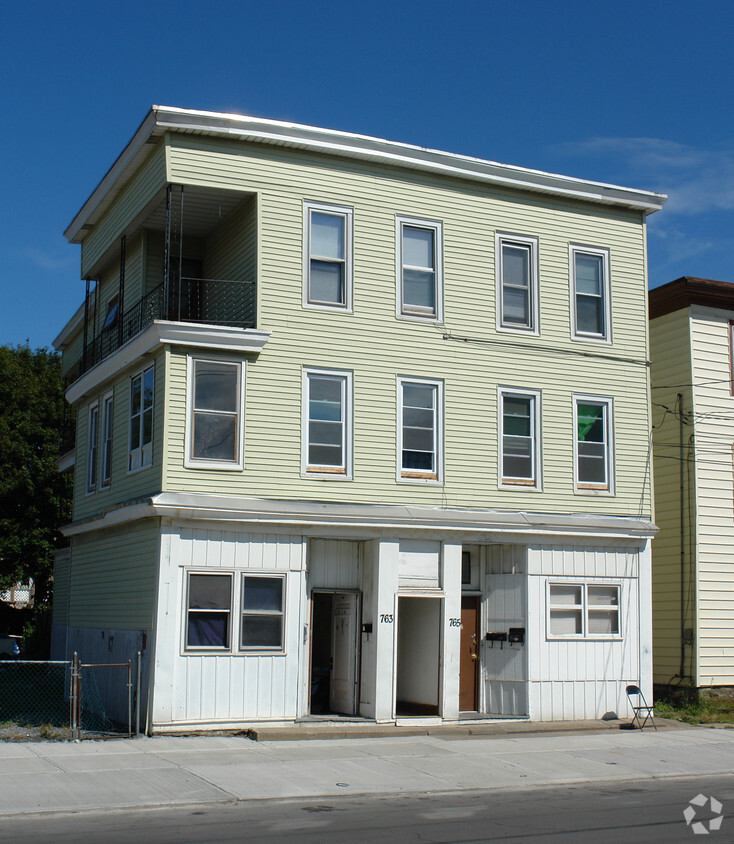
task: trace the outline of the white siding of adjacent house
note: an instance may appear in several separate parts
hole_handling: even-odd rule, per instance
[[[698,571],[696,604],[698,612],[698,686],[734,685],[734,398],[732,394],[729,340],[729,321],[734,318],[734,312],[694,305],[691,309],[691,338],[694,390],[696,454],[695,463],[698,524],[697,567]]]

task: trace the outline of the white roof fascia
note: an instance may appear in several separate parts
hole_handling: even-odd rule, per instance
[[[160,135],[169,130],[235,137],[258,142],[288,145],[319,152],[357,158],[483,182],[509,188],[546,193],[573,199],[637,209],[646,214],[659,210],[667,199],[666,195],[499,163],[463,155],[341,131],[247,116],[153,105],[151,111],[127,146],[66,230],[65,235],[72,242],[92,214],[104,200],[110,189],[152,134]]]

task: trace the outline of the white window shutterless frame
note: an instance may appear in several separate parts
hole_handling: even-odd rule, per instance
[[[609,258],[609,249],[589,247],[571,244],[569,248],[570,281],[571,293],[571,322],[573,339],[608,343],[612,342],[611,323],[611,304]]]
[[[497,317],[496,324],[498,330],[521,331],[525,333],[539,334],[538,238],[533,237],[500,233],[496,233],[495,244],[497,288]]]
[[[498,411],[500,455],[499,464],[499,488],[519,488],[537,490],[541,490],[541,395],[539,391],[519,390],[500,388],[498,392]]]
[[[308,201],[304,204],[304,259],[303,306],[310,307],[352,311],[353,208]]]
[[[320,477],[328,479],[352,479],[352,373],[347,371],[308,368],[303,370],[302,453],[302,473],[309,477]]]
[[[153,419],[155,367],[151,366],[131,378],[130,397],[129,438],[129,452],[128,471],[132,472],[152,465]]]
[[[621,595],[621,586],[617,583],[596,583],[565,581],[563,582],[547,582],[547,639],[618,639],[622,637],[620,613]]]
[[[396,220],[397,317],[443,322],[443,247],[442,222],[399,216]]]
[[[99,425],[99,403],[96,401],[89,406],[87,439],[87,493],[93,493],[97,490],[98,470]]]
[[[194,467],[233,470],[243,469],[244,407],[244,394],[245,363],[241,361],[198,358],[190,356],[188,360],[188,403],[185,464],[189,469]]]
[[[397,480],[402,481],[429,483],[442,481],[443,439],[442,423],[443,405],[443,383],[439,381],[401,377],[398,381],[398,464]]]
[[[585,493],[614,493],[614,451],[613,428],[613,402],[612,398],[584,395],[573,395],[574,452],[574,469],[575,491]]]

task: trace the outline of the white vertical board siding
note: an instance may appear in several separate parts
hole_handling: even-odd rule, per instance
[[[625,685],[640,682],[640,662],[638,566],[638,549],[627,547],[576,547],[541,546],[529,549],[528,605],[529,717],[540,721],[596,719],[608,712],[615,712],[622,717],[629,714]],[[555,582],[611,583],[620,585],[620,614],[621,638],[604,640],[566,639],[548,639],[546,624],[547,613],[546,594],[548,580]]]
[[[158,640],[156,646],[156,677],[153,726],[173,723],[202,724],[228,723],[241,721],[293,719],[298,715],[300,658],[302,645],[303,601],[305,590],[305,545],[301,536],[260,534],[231,530],[209,530],[201,528],[167,528],[167,541],[162,541],[161,577],[158,612]],[[186,572],[188,568],[235,571],[235,590],[240,588],[239,576],[244,572],[286,573],[285,619],[284,624],[285,652],[276,654],[184,654],[183,641],[186,607]],[[233,619],[232,626],[235,643],[238,619]]]
[[[691,627],[697,614],[697,663],[695,680],[698,685],[734,685],[734,518],[734,398],[731,387],[729,320],[734,318],[734,312],[692,305],[690,309],[690,324],[694,391],[696,504],[698,537],[694,569],[697,573],[695,595],[689,588],[688,601],[698,609],[691,614]]]
[[[360,565],[362,554],[362,543],[357,541],[341,540],[311,539],[308,545],[308,580],[310,589],[357,589],[361,588]]]
[[[429,588],[436,589],[440,587],[440,570],[441,542],[431,540],[408,540],[402,539],[399,544],[399,587],[415,589]]]

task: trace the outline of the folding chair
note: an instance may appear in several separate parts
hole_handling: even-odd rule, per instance
[[[640,688],[636,685],[626,685],[626,692],[630,706],[634,712],[634,716],[630,726],[634,728],[636,723],[642,731],[647,722],[651,723],[657,732],[657,727],[654,721],[653,712],[653,707],[647,704],[646,700]],[[637,705],[632,701],[633,696],[637,698]]]

